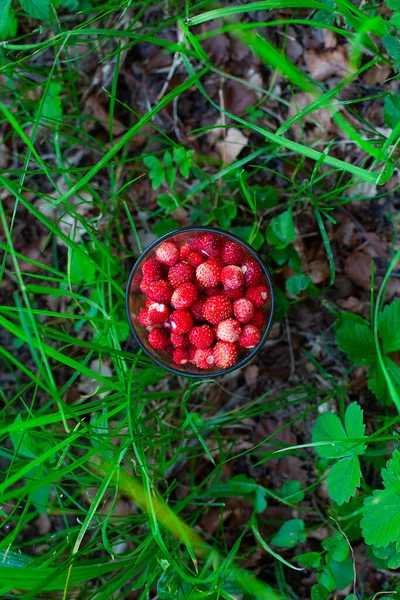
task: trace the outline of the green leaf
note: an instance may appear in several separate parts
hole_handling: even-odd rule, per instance
[[[275,290],[275,313],[274,318],[275,322],[281,322],[287,315],[290,307],[290,303],[282,291],[278,287]]]
[[[187,151],[181,146],[174,148],[173,152],[173,156],[174,160],[178,166],[181,173],[183,177],[187,178],[189,174],[190,167],[192,166],[192,158],[195,152],[192,150]]]
[[[157,584],[157,595],[160,600],[176,600],[179,596],[179,578],[173,568],[170,565],[162,574]]]
[[[165,234],[173,231],[180,228],[179,224],[176,220],[168,218],[164,218],[153,225],[152,230],[153,234],[160,237]]]
[[[342,534],[337,535],[332,537],[327,538],[322,541],[322,546],[330,555],[334,560],[338,562],[342,562],[347,559],[349,552],[349,548],[348,544],[346,540]]]
[[[390,24],[394,27],[398,29],[400,29],[400,11],[397,11],[392,17],[390,21]]]
[[[284,248],[296,238],[293,221],[292,210],[290,207],[289,209],[273,218],[267,228],[266,234],[266,238],[269,243],[277,248]]]
[[[311,600],[328,600],[328,599],[330,595],[330,591],[320,584],[317,584],[312,587],[311,592]]]
[[[330,470],[328,475],[327,482],[328,491],[332,499],[340,505],[348,501],[355,493],[360,483],[361,475],[359,460],[357,456],[353,455],[342,459],[333,465]]]
[[[211,497],[215,498],[228,497],[244,497],[253,502],[256,512],[259,513],[263,512],[267,506],[266,498],[267,490],[261,486],[254,480],[242,475],[237,475],[224,482],[216,481],[201,497]]]
[[[349,454],[349,444],[341,443],[347,439],[346,433],[338,416],[332,413],[324,413],[319,415],[316,422],[312,430],[312,443],[329,442],[325,445],[317,445],[314,449],[317,454],[323,458],[340,458]]]
[[[254,232],[254,228],[249,226],[236,226],[231,228],[232,233],[233,233],[244,240],[248,243],[253,246],[254,249],[259,250],[264,243],[264,238],[260,231]]]
[[[43,103],[40,118],[43,120],[55,120],[60,121],[62,116],[61,99],[60,101],[61,84],[52,82],[49,86]]]
[[[361,438],[365,437],[365,426],[363,423],[363,412],[359,405],[355,401],[348,406],[345,415],[345,427],[348,438],[352,439]],[[360,455],[364,453],[366,449],[366,445],[364,443],[352,448],[352,452],[356,454]]]
[[[386,50],[389,55],[396,63],[400,63],[400,40],[395,36],[391,35],[387,35],[382,37],[382,42]]]
[[[386,305],[380,316],[379,323],[379,331],[381,335],[383,344],[383,348],[386,353],[394,352],[400,349],[400,300],[396,300],[390,304]]]
[[[15,13],[13,9],[9,8],[11,2],[0,0],[0,41],[3,41],[14,38],[16,36],[18,27],[18,22]]]
[[[51,0],[19,0],[21,6],[26,13],[33,18],[38,19],[45,20],[49,20],[50,16],[50,10]]]
[[[296,556],[295,559],[300,564],[307,567],[318,568],[321,564],[321,554],[318,552],[310,552],[302,554]]]
[[[164,208],[168,210],[173,210],[177,208],[178,204],[174,198],[168,194],[160,194],[157,199],[157,204],[162,208]]]
[[[324,569],[317,574],[316,578],[318,582],[318,583],[331,592],[335,589],[335,580],[333,574],[329,568],[330,567],[325,567]]]
[[[152,155],[148,155],[150,156],[145,156],[143,159],[143,163],[151,170],[157,171],[158,170],[163,170],[164,168],[162,162],[156,157]]]
[[[165,169],[165,178],[168,184],[172,187],[174,184],[176,178],[176,174],[175,167],[173,167]]]
[[[339,562],[329,557],[328,563],[330,569],[333,574],[335,581],[335,586],[337,590],[342,590],[352,583],[354,578],[353,563],[350,557],[345,560],[340,562]]]
[[[173,166],[173,162],[171,153],[168,151],[167,150],[164,154],[163,159],[163,163],[166,168],[170,168]]]
[[[384,565],[381,565],[382,568],[396,569],[400,567],[400,554],[396,548],[396,544],[390,544],[386,547],[381,547],[379,548],[373,547],[373,552],[376,557],[383,561],[384,561]]]
[[[70,11],[71,12],[77,11],[79,8],[79,0],[62,0],[61,4],[65,9]]]
[[[400,10],[400,0],[385,0],[386,4],[390,10]]]
[[[369,369],[367,377],[367,383],[368,387],[383,404],[390,405],[393,401],[381,366],[378,362]],[[393,381],[393,385],[400,391],[400,367],[387,356],[383,356],[383,361],[386,368]]]
[[[306,535],[304,529],[304,521],[297,519],[292,519],[285,522],[282,526],[278,532],[270,542],[276,546],[283,547],[292,548],[298,545],[298,543],[306,541]]]
[[[90,260],[83,255],[79,252],[72,250],[72,253],[70,261],[70,271],[69,271],[71,283],[77,285],[81,284],[88,285],[92,284],[96,279],[96,269]]]
[[[384,120],[386,125],[392,129],[396,126],[399,121],[400,117],[400,94],[391,94],[384,98]],[[399,17],[400,19],[400,12]],[[399,23],[400,26],[400,20]]]
[[[293,481],[288,481],[283,484],[280,490],[276,491],[278,496],[292,503],[301,502],[304,498],[304,491],[301,490],[301,485],[300,481],[296,480],[291,480]]]
[[[300,291],[306,290],[311,281],[311,277],[300,274],[302,275],[296,275],[289,277],[286,281],[286,290],[290,295],[297,296],[302,292]]]
[[[349,359],[359,366],[363,366],[368,365],[376,361],[377,357],[373,333],[368,325],[362,325],[358,323],[354,323],[344,322],[342,327],[335,329],[335,336],[340,350],[348,355]]]
[[[395,450],[392,458],[387,463],[386,467],[382,471],[382,475],[384,490],[374,490],[373,495],[365,499],[361,524],[363,535],[366,543],[378,547],[386,547],[391,543],[397,542],[400,537],[400,454],[399,450]]]

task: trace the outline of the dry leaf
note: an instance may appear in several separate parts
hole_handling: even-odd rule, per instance
[[[290,26],[288,30],[288,34],[286,38],[286,54],[291,62],[296,63],[303,53],[304,49],[302,45],[298,42],[296,38],[298,37],[294,28]]]
[[[350,254],[346,261],[345,260],[344,271],[345,275],[354,283],[361,286],[368,292],[370,288],[371,264],[372,260],[370,256],[361,251],[356,250]]]
[[[239,129],[233,128],[228,128],[227,133],[225,140],[217,142],[215,146],[217,150],[221,157],[224,164],[231,164],[238,156],[243,149],[248,143],[248,139]]]
[[[305,53],[304,56],[306,67],[313,79],[317,81],[323,81],[332,76],[336,75],[345,78],[348,74],[348,61],[346,53],[343,47],[336,48],[338,49],[322,52],[317,52],[314,50],[310,50]]]
[[[372,66],[363,76],[364,81],[366,85],[371,86],[376,86],[377,84],[381,84],[390,76],[391,72],[391,67],[386,64],[382,63],[378,64]]]
[[[235,80],[230,80],[227,84],[224,93],[224,106],[227,111],[236,115],[244,114],[248,107],[254,105],[257,101],[257,96],[254,90]]]
[[[308,265],[308,274],[311,278],[312,282],[316,285],[323,283],[330,275],[330,269],[327,260],[321,259],[317,259],[312,261]]]
[[[106,131],[110,132],[110,117],[109,113],[102,105],[99,100],[97,96],[91,95],[86,99],[85,106],[85,114],[89,113],[91,115],[96,119]],[[120,121],[114,117],[112,127],[112,132],[114,136],[118,136],[124,133],[126,129]],[[93,128],[95,124],[91,121],[87,121],[89,130]]]

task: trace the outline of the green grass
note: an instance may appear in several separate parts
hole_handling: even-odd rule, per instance
[[[141,249],[140,233],[146,228],[157,236],[179,226],[175,208],[184,207],[195,224],[230,228],[255,246],[278,276],[285,264],[293,270],[289,297],[278,294],[278,317],[284,324],[291,307],[311,296],[339,317],[329,293],[337,274],[330,232],[336,225],[334,210],[354,200],[369,201],[356,186],[363,182],[378,185],[376,200],[388,193],[384,186],[398,167],[398,98],[388,82],[349,101],[340,96],[375,65],[389,65],[393,81],[398,77],[396,0],[388,1],[389,11],[376,10],[375,3],[278,1],[219,6],[211,2],[120,2],[63,4],[58,9],[40,1],[49,18],[35,21],[24,3],[12,7],[19,28],[0,45],[0,129],[4,152],[10,155],[9,166],[0,169],[0,292],[4,289],[0,311],[3,344],[0,348],[0,520],[0,598],[165,599],[298,599],[290,568],[309,567],[310,556],[296,562],[293,550],[314,530],[324,525],[337,540],[320,547],[312,567],[319,577],[312,598],[326,598],[347,577],[352,555],[343,551],[342,533],[354,544],[364,543],[359,527],[365,499],[380,488],[380,472],[397,442],[395,409],[399,409],[399,368],[387,368],[388,353],[379,327],[387,283],[400,258],[395,252],[380,291],[372,286],[371,321],[364,323],[378,360],[370,367],[381,373],[379,399],[369,410],[368,438],[345,431],[352,449],[344,448],[335,464],[323,448],[332,443],[326,437],[293,446],[281,443],[276,434],[305,419],[315,422],[320,404],[333,407],[343,420],[350,398],[349,379],[353,366],[366,363],[335,330],[341,354],[329,330],[321,332],[318,343],[335,368],[326,367],[307,347],[305,355],[318,374],[317,384],[296,377],[259,395],[232,391],[228,381],[195,383],[169,376],[133,347],[126,321],[124,292],[129,272]],[[347,76],[329,88],[285,57],[288,26],[331,31],[349,44],[350,61]],[[193,91],[222,121],[222,127],[237,127],[258,140],[229,165],[196,151],[196,144],[214,128],[203,123],[180,139],[173,108]],[[158,100],[146,89],[147,106],[129,100],[129,62],[143,43],[177,58],[179,80]],[[200,43],[224,32],[248,45],[274,79],[281,76],[285,94],[258,87],[213,63]],[[315,463],[316,479],[305,489],[269,489],[250,478],[225,480],[224,470],[246,458],[257,468],[281,456],[295,456],[306,464]],[[309,210],[329,264],[330,276],[325,288],[313,285],[295,249],[294,213]],[[303,496],[316,499],[318,486],[328,477],[326,468],[341,464],[365,443],[359,459],[362,475],[348,502],[340,503],[334,492],[325,504],[304,505]],[[235,80],[261,94],[251,113],[234,115],[207,86],[208,78],[218,78],[222,86]],[[235,444],[246,424],[291,409],[283,425],[261,442],[243,446]],[[265,504],[288,506],[298,515],[288,522],[295,544],[263,533],[270,520]],[[252,516],[240,525],[234,542],[223,521],[226,499],[245,496]],[[384,102],[388,134],[378,130],[360,108],[372,101]],[[94,95],[109,110],[107,121],[86,113],[86,95]],[[317,112],[326,108],[340,133],[328,141]],[[307,107],[288,117],[292,96],[302,90],[312,97]],[[202,516],[210,508],[220,521],[214,534],[202,528]],[[264,27],[281,32],[279,48],[258,34]],[[258,177],[279,177],[280,189],[258,186]],[[318,125],[312,144],[306,138],[307,118]],[[269,103],[283,116],[279,126],[269,119]],[[181,31],[181,42],[170,42],[164,31]],[[158,188],[156,205],[147,202],[151,187]],[[124,125],[121,135],[112,133],[117,118]],[[263,449],[268,442],[281,447],[278,454]],[[254,15],[261,10],[272,18],[261,22]],[[394,573],[385,592],[400,584]],[[30,245],[36,235],[39,251],[32,254]],[[217,19],[215,30],[198,28]],[[254,551],[264,557],[252,568]],[[294,126],[300,126],[302,137],[294,139]],[[360,585],[356,598],[369,598]],[[336,560],[340,542],[344,560]],[[343,139],[351,150],[348,161]],[[47,525],[40,531],[38,517]]]

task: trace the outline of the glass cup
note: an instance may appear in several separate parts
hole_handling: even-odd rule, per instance
[[[156,364],[177,375],[195,378],[210,378],[225,374],[241,368],[252,360],[266,341],[273,322],[274,308],[274,293],[272,279],[270,273],[257,254],[249,245],[233,234],[217,229],[205,227],[190,227],[176,230],[163,236],[152,243],[140,256],[132,269],[128,282],[126,293],[126,307],[128,321],[132,332],[138,344],[142,349]],[[212,233],[222,238],[222,242],[230,240],[236,242],[241,246],[245,256],[256,260],[260,266],[263,273],[261,283],[268,288],[268,296],[266,304],[260,309],[264,314],[264,323],[261,328],[261,341],[252,349],[240,348],[237,362],[229,368],[222,369],[214,365],[210,368],[200,369],[190,362],[182,365],[174,364],[171,347],[164,350],[156,350],[148,342],[149,331],[138,322],[138,315],[145,306],[146,296],[139,287],[143,277],[141,268],[146,260],[155,257],[158,247],[165,241],[173,242],[180,247],[190,242],[192,238],[206,233]]]

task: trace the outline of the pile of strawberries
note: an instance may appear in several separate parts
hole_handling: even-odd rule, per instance
[[[260,343],[265,318],[263,310],[268,298],[268,288],[263,282],[263,271],[258,261],[245,251],[240,244],[216,233],[207,232],[198,234],[180,248],[174,241],[164,241],[158,248],[154,257],[145,261],[142,267],[141,290],[146,297],[145,306],[137,316],[139,324],[148,330],[148,342],[155,350],[170,353],[175,364],[181,366],[191,363],[200,369],[220,368],[227,369],[237,363],[240,350],[249,351]]]

